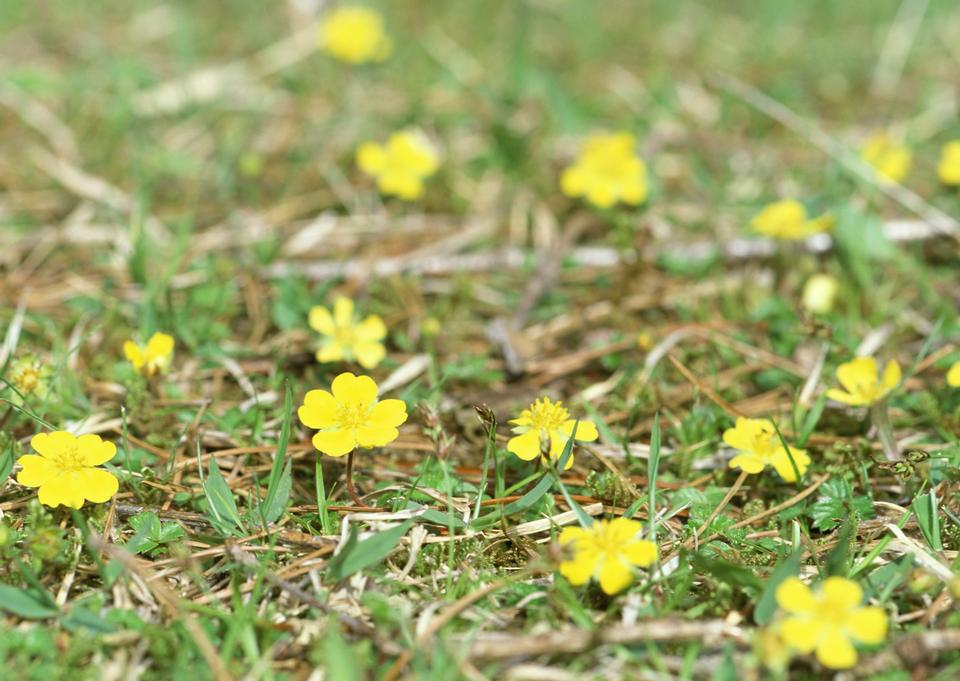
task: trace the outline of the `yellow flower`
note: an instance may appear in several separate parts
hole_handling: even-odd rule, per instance
[[[375,178],[381,192],[386,195],[393,195],[408,201],[420,198],[424,192],[423,180],[434,174],[439,166],[439,155],[426,136],[415,130],[402,130],[391,135],[384,145],[373,142],[366,142],[359,147],[356,154],[357,165],[362,171]]]
[[[339,297],[334,301],[333,314],[326,308],[321,306],[312,307],[309,314],[309,326],[325,337],[316,353],[317,361],[323,363],[345,360],[350,361],[356,360],[363,368],[370,369],[375,368],[386,355],[383,341],[387,332],[385,325],[379,316],[371,315],[358,322],[353,301],[344,297]]]
[[[837,379],[846,391],[831,388],[827,392],[828,398],[847,404],[857,406],[870,405],[886,397],[901,381],[901,368],[895,360],[889,361],[880,377],[877,362],[873,357],[858,357],[839,366],[836,372]]]
[[[17,391],[11,397],[11,401],[21,405],[22,399],[32,396],[42,401],[48,395],[48,386],[47,382],[52,370],[34,355],[28,354],[11,363],[9,381]]]
[[[27,487],[39,487],[38,498],[42,504],[54,508],[61,505],[77,509],[81,508],[85,502],[102,503],[110,499],[118,490],[118,480],[111,472],[96,467],[111,460],[117,454],[115,445],[92,434],[77,436],[68,431],[36,434],[31,441],[31,446],[38,454],[23,455],[17,462],[24,468],[17,474],[17,482]]]
[[[755,643],[755,648],[762,664],[769,669],[780,671],[784,670],[789,664],[792,650],[784,643],[778,624],[773,624],[758,631]]]
[[[636,142],[633,134],[623,133],[598,133],[590,136],[585,140],[575,163],[564,170],[561,176],[561,188],[564,194],[571,197],[584,197],[589,202],[601,208],[611,207],[619,201],[634,206],[642,204],[647,197],[647,170],[645,164],[635,153]]]
[[[322,453],[336,457],[345,455],[358,447],[365,448],[384,446],[399,436],[397,428],[407,420],[406,405],[401,399],[377,400],[378,385],[368,376],[359,376],[346,372],[336,376],[331,387],[332,394],[325,390],[311,390],[305,395],[304,403],[298,410],[299,419],[306,427],[319,430],[312,439],[313,445]]]
[[[802,305],[810,312],[816,314],[826,314],[832,310],[839,286],[837,280],[829,274],[815,274],[810,277],[805,284],[802,293]]]
[[[640,538],[643,526],[636,520],[619,517],[610,521],[596,520],[589,528],[565,527],[559,537],[559,544],[572,547],[573,557],[560,563],[559,571],[572,585],[583,585],[593,578],[598,580],[601,588],[606,594],[613,595],[623,590],[634,580],[633,566],[647,567],[657,559],[657,547],[655,543]]]
[[[438,335],[442,329],[440,321],[435,317],[431,316],[424,319],[421,325],[421,331],[424,336],[431,337]]]
[[[861,156],[881,177],[893,182],[901,182],[909,171],[912,163],[912,155],[909,149],[886,134],[878,133],[868,139],[861,149]]]
[[[801,477],[804,475],[810,463],[810,458],[805,450],[790,448],[789,455],[781,442],[771,421],[764,419],[756,419],[740,417],[735,423],[735,427],[725,430],[722,437],[725,443],[741,452],[728,463],[731,468],[739,468],[746,473],[753,474],[759,473],[771,465],[786,482],[795,482],[797,478],[791,460],[791,456]]]
[[[944,145],[942,149],[941,158],[938,164],[938,176],[943,183],[949,186],[960,186],[960,140],[954,140]]]
[[[751,226],[756,231],[770,237],[788,240],[797,240],[804,239],[814,234],[831,230],[835,222],[834,217],[826,213],[816,218],[808,219],[806,208],[799,201],[788,199],[768,204],[752,219]]]
[[[524,460],[532,460],[543,455],[544,446],[548,445],[549,459],[558,461],[573,430],[575,422],[560,401],[554,402],[547,396],[537,400],[521,412],[520,416],[510,421],[516,436],[511,438],[508,443],[508,450]],[[576,441],[591,442],[598,438],[598,432],[594,423],[587,421],[581,421],[577,424]],[[573,465],[573,455],[567,458],[566,469]]]
[[[332,11],[320,26],[320,47],[337,59],[352,64],[383,61],[389,57],[392,50],[392,42],[385,32],[383,18],[378,12],[364,7],[342,7]]]
[[[960,360],[951,366],[946,375],[947,384],[952,387],[960,388]]]
[[[858,583],[841,577],[829,577],[816,592],[795,577],[790,577],[779,585],[776,591],[777,604],[788,614],[780,623],[780,635],[786,644],[797,651],[806,654],[814,651],[821,664],[830,669],[848,669],[856,664],[858,656],[852,643],[856,642],[870,645],[881,643],[887,635],[887,616],[881,608],[861,605],[863,594]]]
[[[164,373],[170,364],[175,344],[174,339],[169,335],[157,332],[152,335],[144,348],[131,340],[126,341],[122,347],[126,358],[138,372],[150,377],[158,373]]]

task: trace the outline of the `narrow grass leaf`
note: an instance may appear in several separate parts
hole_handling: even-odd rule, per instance
[[[235,534],[244,532],[244,526],[231,490],[222,475],[214,457],[209,460],[208,474],[203,484],[204,493],[209,506],[209,517],[216,528],[224,534]]]
[[[794,576],[798,573],[801,559],[801,554],[794,552],[783,561],[776,566],[768,579],[754,611],[754,619],[757,625],[766,625],[771,621],[777,609],[776,596],[776,591],[779,585],[789,577]]]
[[[282,515],[289,501],[292,485],[290,462],[285,462],[290,435],[293,407],[292,389],[288,381],[285,387],[285,394],[283,412],[283,421],[276,454],[274,458],[268,483],[268,489],[265,502],[264,519],[269,523],[276,522]]]
[[[30,591],[4,584],[0,584],[0,609],[23,619],[46,619],[55,617],[59,614],[59,610],[51,605],[53,599],[47,594],[42,597]]]
[[[351,529],[351,536],[340,552],[330,561],[327,574],[330,581],[339,581],[367,567],[380,562],[393,551],[403,537],[414,523],[416,519],[410,519],[394,527],[376,534],[358,542],[355,527]]]

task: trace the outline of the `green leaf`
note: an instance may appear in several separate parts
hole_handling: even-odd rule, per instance
[[[223,534],[235,535],[244,533],[244,526],[231,491],[220,471],[215,458],[210,458],[207,478],[203,484],[204,491],[209,509],[208,516],[215,528]]]
[[[708,573],[718,580],[734,587],[741,588],[758,592],[762,591],[763,585],[759,578],[749,569],[718,558],[710,558],[700,553],[692,553],[690,556],[692,564],[697,571]]]
[[[12,440],[1,454],[0,452],[0,483],[3,483],[9,476],[12,470],[14,462],[13,449],[14,444]]]
[[[422,514],[417,516],[417,521],[440,525],[447,527],[452,526],[456,529],[464,529],[466,525],[463,520],[456,516],[451,516],[448,512],[444,512],[431,508],[422,505],[412,501],[408,501],[405,506],[405,509],[425,509]]]
[[[661,438],[659,418],[659,410],[654,417],[648,463],[648,503],[649,537],[650,541],[656,541],[656,518],[657,514],[656,503],[656,486],[661,450]]]
[[[851,537],[855,523],[847,516],[844,522],[836,545],[827,556],[825,560],[825,571],[828,576],[846,576],[848,572],[848,562],[849,546]]]
[[[754,611],[754,619],[757,625],[765,625],[771,621],[776,611],[777,607],[775,592],[778,586],[787,578],[798,574],[801,559],[800,554],[795,552],[790,555],[782,562],[777,565],[768,579]]]
[[[292,487],[291,462],[285,462],[286,453],[290,437],[293,408],[292,388],[288,382],[285,387],[284,410],[284,420],[282,426],[276,454],[274,458],[268,483],[268,489],[265,502],[264,520],[268,523],[276,522],[282,515],[288,504]]]
[[[915,514],[921,531],[927,543],[933,550],[938,552],[943,550],[938,509],[938,503],[935,490],[931,488],[928,493],[919,495],[912,500],[911,507]]]
[[[39,595],[34,592],[0,583],[0,609],[8,612],[23,619],[46,619],[58,616],[60,611],[55,607],[53,598],[48,594]]]
[[[394,527],[378,533],[361,541],[357,540],[357,528],[353,525],[349,538],[339,553],[332,558],[328,566],[327,575],[330,581],[339,581],[371,565],[378,563],[391,553],[417,519],[410,519]]]

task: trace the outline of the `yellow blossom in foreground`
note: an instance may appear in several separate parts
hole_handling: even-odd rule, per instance
[[[370,377],[347,372],[339,374],[333,381],[330,392],[318,389],[309,391],[305,396],[304,403],[298,410],[298,417],[306,427],[319,430],[312,439],[313,444],[320,452],[335,457],[342,456],[358,448],[368,448],[384,446],[399,436],[397,428],[407,420],[406,404],[400,399],[377,400],[378,386]]]
[[[951,366],[946,375],[947,384],[952,387],[960,388],[960,360]]]
[[[554,402],[548,397],[542,397],[521,412],[520,416],[510,421],[516,436],[511,438],[508,443],[508,450],[524,460],[533,460],[543,455],[543,450],[547,447],[549,458],[555,461],[559,459],[573,431],[575,422],[560,401]],[[575,441],[592,442],[600,436],[594,423],[587,421],[580,421],[577,425]],[[567,460],[565,468],[571,468],[574,457],[570,455]]]
[[[647,168],[635,151],[636,142],[633,134],[622,133],[599,133],[590,136],[585,140],[575,163],[564,170],[561,179],[561,188],[564,194],[571,197],[582,197],[600,208],[608,208],[620,201],[633,206],[641,205],[647,197]]]
[[[759,233],[775,238],[787,240],[797,240],[804,239],[814,234],[831,230],[835,222],[834,217],[826,213],[816,218],[808,219],[807,211],[803,204],[795,200],[787,199],[768,204],[752,219],[751,224],[752,228]]]
[[[81,508],[85,502],[102,503],[110,499],[118,490],[118,480],[111,472],[97,467],[111,460],[116,455],[116,447],[112,442],[104,441],[97,435],[90,434],[79,436],[63,431],[36,434],[31,440],[31,446],[38,454],[23,455],[17,462],[24,468],[17,474],[17,482],[24,486],[38,488],[38,498],[42,504],[55,508],[61,505],[77,509]]]
[[[426,136],[415,130],[402,130],[391,135],[385,144],[366,142],[359,147],[356,154],[356,162],[360,169],[377,180],[378,187],[383,194],[396,196],[404,200],[410,201],[421,197],[424,192],[424,180],[435,173],[439,166],[439,155]]]
[[[634,578],[633,566],[647,567],[657,559],[657,547],[655,543],[641,538],[642,526],[638,521],[620,517],[609,521],[597,520],[588,528],[565,527],[559,537],[559,544],[572,550],[572,559],[561,562],[559,568],[561,574],[573,585],[583,585],[593,578],[598,581],[605,594],[614,595],[630,585]]]
[[[322,306],[313,307],[309,312],[309,326],[324,337],[316,354],[317,361],[323,363],[345,360],[350,361],[356,360],[363,368],[370,369],[378,365],[385,355],[383,340],[388,332],[381,318],[376,315],[371,315],[358,322],[353,301],[344,297],[339,297],[334,301],[333,312]]]
[[[937,169],[941,182],[949,186],[960,186],[960,140],[954,140],[944,145],[942,149],[941,156]]]
[[[377,11],[363,7],[344,7],[333,10],[320,25],[320,44],[322,49],[337,59],[352,64],[383,61],[389,57],[392,50],[392,42],[385,32],[383,18]]]
[[[861,149],[861,157],[874,168],[881,177],[893,182],[901,182],[909,171],[912,164],[912,155],[909,149],[886,134],[878,133],[869,138]]]
[[[805,309],[814,314],[826,314],[832,310],[839,287],[837,280],[829,274],[815,274],[810,277],[805,284],[802,293],[802,303]]]
[[[123,344],[123,350],[126,358],[137,371],[149,377],[166,371],[170,363],[174,349],[175,342],[172,336],[159,332],[153,334],[144,348],[130,339]]]
[[[759,473],[771,465],[786,482],[795,482],[797,478],[793,463],[800,476],[804,475],[811,461],[806,450],[790,448],[789,455],[781,442],[771,421],[764,419],[756,419],[739,417],[734,428],[727,429],[723,434],[723,442],[741,452],[728,463],[731,468],[739,468],[749,474]]]
[[[901,381],[901,368],[895,360],[889,361],[880,377],[876,360],[872,357],[858,357],[839,366],[836,372],[837,379],[846,391],[835,389],[829,389],[826,396],[833,400],[855,406],[863,406],[870,405],[885,398]]]
[[[790,577],[780,584],[776,591],[777,604],[788,614],[779,624],[780,636],[788,646],[803,654],[814,652],[820,663],[829,669],[846,669],[855,666],[858,657],[854,642],[872,645],[881,643],[886,637],[888,624],[886,614],[880,607],[862,606],[863,592],[856,582],[840,577],[829,577],[816,592],[795,577]]]
[[[32,397],[42,400],[48,395],[48,379],[51,373],[50,367],[46,365],[35,355],[27,354],[11,363],[9,381],[16,390],[10,400],[19,405],[25,399]]]

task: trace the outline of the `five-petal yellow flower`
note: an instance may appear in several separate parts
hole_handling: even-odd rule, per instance
[[[943,146],[940,159],[937,168],[938,175],[942,183],[949,186],[960,186],[960,140],[953,140]]]
[[[759,233],[775,238],[787,240],[797,240],[804,239],[814,234],[831,230],[836,220],[829,214],[825,214],[818,217],[808,219],[807,211],[804,205],[798,201],[791,199],[787,199],[768,204],[752,219],[751,224],[752,228]]]
[[[126,358],[136,370],[148,377],[151,377],[159,373],[164,373],[169,366],[175,346],[175,342],[172,336],[158,332],[153,334],[144,347],[131,340],[126,341],[122,347]]]
[[[598,580],[601,588],[608,595],[616,594],[631,584],[634,577],[633,566],[647,567],[657,559],[657,547],[655,543],[641,538],[642,524],[636,520],[619,517],[609,521],[597,519],[589,528],[565,527],[559,537],[559,544],[572,550],[572,558],[561,562],[559,568],[561,574],[573,585],[583,585],[593,578]]]
[[[854,666],[859,658],[853,642],[871,645],[881,643],[887,635],[887,617],[882,608],[862,605],[863,591],[857,583],[841,577],[828,577],[816,592],[795,577],[790,577],[780,584],[776,591],[776,601],[787,616],[779,623],[779,632],[783,641],[798,652],[806,654],[814,652],[821,664],[830,669],[846,669]]]
[[[383,61],[389,57],[392,50],[392,43],[385,31],[383,18],[377,11],[364,7],[342,7],[331,11],[320,26],[320,44],[322,49],[337,59],[350,64],[358,64]]]
[[[826,396],[833,400],[855,406],[866,406],[882,400],[898,385],[901,379],[901,368],[895,360],[889,361],[880,377],[876,360],[872,357],[858,357],[839,366],[836,372],[837,379],[845,390],[829,389]]]
[[[912,166],[912,154],[908,148],[885,133],[879,133],[870,137],[861,148],[861,157],[870,164],[881,178],[897,183],[901,182],[906,176]]]
[[[93,434],[78,436],[66,431],[58,431],[50,433],[40,433],[31,438],[31,446],[39,454],[28,454],[17,459],[22,468],[17,477],[17,482],[24,486],[38,488],[38,498],[42,504],[54,508],[61,505],[77,509],[81,508],[86,500],[96,504],[106,502],[117,492],[119,484],[117,478],[108,471],[97,467],[111,460],[116,454],[116,445]]]
[[[574,164],[566,168],[561,175],[561,188],[564,194],[573,198],[582,197],[598,207],[607,208],[621,201],[629,205],[636,206],[644,202],[647,195],[647,167],[635,152],[636,142],[634,136],[628,133],[615,133],[598,133],[587,137]]]
[[[309,326],[324,337],[316,354],[317,361],[323,363],[345,360],[350,361],[356,360],[364,369],[371,369],[377,366],[386,354],[383,341],[387,333],[386,325],[378,315],[371,315],[358,322],[353,301],[344,297],[338,297],[334,302],[332,314],[327,308],[320,306],[313,307],[309,312]]]
[[[810,463],[810,458],[805,450],[790,448],[789,455],[781,442],[771,421],[764,419],[758,419],[739,417],[734,428],[727,429],[723,434],[723,442],[741,452],[728,463],[731,468],[738,468],[749,474],[759,473],[771,465],[786,482],[796,482],[797,472],[803,477]]]
[[[299,419],[306,427],[318,430],[311,441],[321,453],[336,457],[345,455],[357,448],[368,448],[384,446],[399,436],[397,428],[407,420],[406,405],[401,399],[378,400],[378,386],[371,377],[344,372],[337,376],[332,383],[331,392],[319,389],[309,391],[305,396],[304,403],[298,410]]]
[[[435,173],[439,167],[439,155],[433,145],[421,132],[414,130],[402,130],[391,135],[385,144],[366,142],[359,147],[356,154],[357,165],[362,171],[375,178],[381,192],[386,195],[393,195],[405,200],[410,201],[420,198],[424,192],[424,180]]]
[[[558,461],[573,430],[575,422],[560,401],[554,402],[548,397],[542,397],[521,412],[520,416],[510,421],[516,436],[511,438],[508,443],[508,450],[524,460],[533,460],[540,456],[547,458],[544,454],[545,447],[550,460]],[[582,442],[592,442],[600,436],[594,423],[587,421],[580,421],[577,425],[575,440]],[[571,454],[566,463],[566,468],[571,468],[574,458]]]

